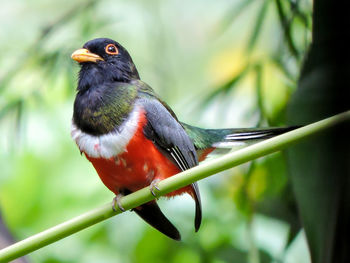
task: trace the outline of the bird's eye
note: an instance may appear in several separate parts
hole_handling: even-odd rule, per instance
[[[118,54],[118,50],[116,46],[113,44],[108,44],[105,48],[105,52],[108,54],[112,55],[116,55]]]

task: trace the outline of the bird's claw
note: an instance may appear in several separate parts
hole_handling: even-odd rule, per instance
[[[120,211],[124,212],[126,211],[121,204],[120,199],[124,196],[121,194],[116,195],[113,199],[113,201],[112,208],[114,212],[117,212],[116,205],[117,205]]]
[[[156,192],[155,194],[155,189],[159,191],[160,191],[160,187],[159,189],[158,184],[160,180],[161,179],[154,179],[151,183],[149,187],[150,189],[151,194],[155,197],[157,197]]]

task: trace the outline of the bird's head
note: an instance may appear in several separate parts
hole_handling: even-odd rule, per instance
[[[108,82],[118,81],[121,82],[128,82],[134,79],[139,79],[139,75],[130,55],[125,48],[124,48],[116,41],[106,38],[97,38],[92,40],[91,40],[84,44],[83,48],[77,50],[72,54],[71,58],[76,61],[81,65],[79,76],[78,90],[84,90],[88,89],[92,86],[96,86]]]

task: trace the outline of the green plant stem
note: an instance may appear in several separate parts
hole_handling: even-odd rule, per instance
[[[255,144],[234,152],[228,154],[214,160],[208,161],[198,166],[175,175],[159,182],[159,187],[158,196],[163,195],[202,179],[214,174],[244,163],[271,153],[284,149],[290,145],[316,133],[334,126],[342,122],[350,120],[350,111],[348,111],[314,123],[275,137]],[[79,231],[120,213],[120,209],[113,212],[111,202],[77,217],[32,236],[10,246],[0,250],[0,262],[7,262],[27,254]],[[148,202],[155,198],[150,192],[148,187],[121,198],[121,205],[127,210],[137,207],[144,203]]]

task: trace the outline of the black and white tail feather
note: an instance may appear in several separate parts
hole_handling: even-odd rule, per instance
[[[228,129],[227,132],[233,132],[224,136],[221,141],[215,142],[212,145],[212,147],[217,148],[233,148],[237,146],[244,146],[274,137],[297,128],[298,127],[288,127],[284,128],[280,128],[260,129],[236,129],[238,130],[232,129],[233,130]]]
[[[182,125],[191,139],[194,144],[198,154],[200,151],[212,148],[221,149],[232,149],[232,148],[244,146],[268,139],[292,130],[299,127],[289,127],[267,128],[254,128],[232,129],[204,129],[196,127],[183,123]]]

